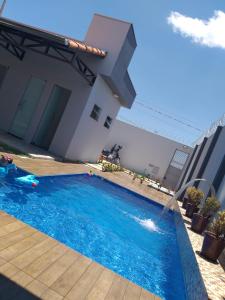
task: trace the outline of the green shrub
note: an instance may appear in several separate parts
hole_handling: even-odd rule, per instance
[[[201,214],[205,217],[210,217],[219,210],[220,206],[220,202],[218,201],[216,197],[208,197],[205,202],[204,205],[200,211],[200,215]]]
[[[133,175],[133,182],[136,178],[141,181],[139,182],[142,184],[145,180],[146,177],[143,175],[139,175],[135,173]]]
[[[216,237],[216,238],[221,239],[225,239],[225,210],[218,212],[218,213],[216,217],[211,224],[209,228],[209,231],[213,233]]]
[[[145,180],[145,176],[143,175],[142,174],[139,178],[140,180],[141,185]]]
[[[186,192],[189,200],[191,203],[197,206],[199,205],[201,201],[204,197],[204,194],[202,190],[201,192],[201,190],[194,187],[189,187]]]
[[[102,164],[102,171],[105,172],[114,172],[123,171],[123,168],[121,166],[106,162]]]
[[[132,177],[133,181],[137,178],[138,178],[138,176],[135,172],[133,175],[133,179]]]

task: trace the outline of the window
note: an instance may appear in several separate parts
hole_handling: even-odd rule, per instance
[[[93,109],[90,115],[90,117],[97,121],[98,121],[101,111],[101,108],[99,106],[95,105],[94,105]]]
[[[104,124],[104,128],[105,126],[108,130],[109,129],[112,123],[112,118],[108,116],[107,116],[106,120]]]
[[[172,166],[178,169],[182,170],[188,158],[189,154],[185,152],[178,150],[176,150],[172,160],[170,164]]]

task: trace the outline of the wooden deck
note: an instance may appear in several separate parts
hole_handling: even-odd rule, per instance
[[[31,227],[5,213],[0,211],[0,300],[15,300],[38,299],[59,300],[63,299],[70,300],[82,299],[97,300],[105,299],[106,300],[155,300],[159,298],[108,269]],[[71,173],[81,173],[89,170],[82,165],[66,164],[56,162],[44,161],[40,163],[39,160],[15,158],[16,163],[23,168],[40,175],[48,174]],[[138,191],[139,185],[133,184],[133,190]]]
[[[3,212],[0,212],[0,299],[51,299],[57,300],[64,299],[70,300],[83,299],[94,299],[98,300],[103,299],[109,300],[113,299],[117,300],[121,299],[134,300],[155,300],[159,298],[151,294],[140,287],[125,279],[99,264],[71,249],[31,227],[23,223]]]

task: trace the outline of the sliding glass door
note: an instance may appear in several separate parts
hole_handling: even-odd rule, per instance
[[[59,86],[55,85],[50,96],[47,106],[44,112],[42,117],[36,134],[32,143],[36,145],[47,150],[49,147],[52,141],[65,109],[72,91],[68,90]]]
[[[29,125],[32,119],[34,113],[41,97],[45,86],[45,81],[34,77],[32,77],[29,81],[28,85],[17,108],[17,111],[11,126],[10,133],[20,138],[24,138]]]

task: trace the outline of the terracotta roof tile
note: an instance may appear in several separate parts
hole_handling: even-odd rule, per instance
[[[94,47],[93,47],[82,42],[70,39],[66,39],[69,48],[77,49],[84,52],[91,53],[98,56],[105,57],[106,55],[106,51],[104,51],[98,48]]]

